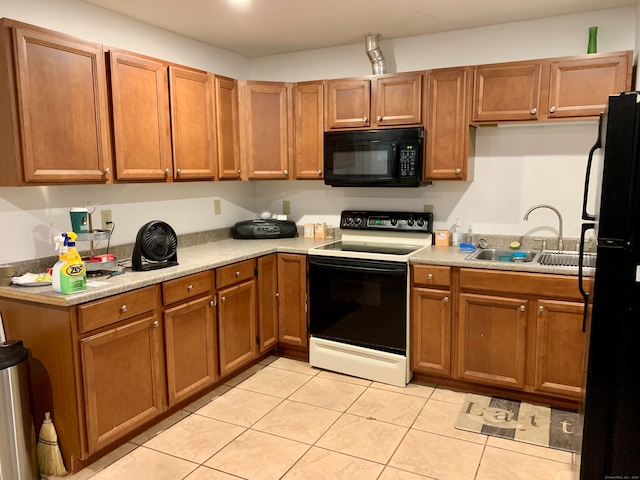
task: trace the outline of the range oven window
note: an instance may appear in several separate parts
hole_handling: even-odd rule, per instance
[[[406,354],[407,320],[407,263],[311,256],[309,260],[310,306],[310,331],[312,336],[325,339],[402,355]]]

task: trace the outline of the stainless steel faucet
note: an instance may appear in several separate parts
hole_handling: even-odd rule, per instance
[[[563,221],[562,216],[558,209],[550,205],[546,204],[539,204],[530,208],[525,214],[523,220],[528,221],[529,214],[534,210],[541,208],[547,208],[551,210],[557,214],[559,222],[558,233],[558,250],[563,251]]]

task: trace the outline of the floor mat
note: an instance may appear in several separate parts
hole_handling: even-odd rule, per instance
[[[474,394],[467,394],[455,423],[455,428],[464,430],[567,451],[575,452],[578,440],[576,433],[579,414],[546,406],[511,400]]]

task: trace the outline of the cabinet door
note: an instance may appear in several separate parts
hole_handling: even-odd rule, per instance
[[[392,126],[415,125],[421,123],[422,101],[422,88],[423,78],[421,73],[411,73],[409,74],[400,74],[376,79],[376,85],[375,122],[377,126]]]
[[[280,318],[279,325],[279,338],[280,342],[306,347],[308,343],[307,314],[306,261],[306,255],[288,254],[278,254],[278,270],[279,314]]]
[[[475,132],[473,127],[469,127],[470,116],[471,82],[471,70],[464,68],[434,70],[427,75],[427,85],[426,130],[425,179],[444,179],[467,180],[467,167],[470,149],[470,142],[473,146]]]
[[[208,73],[170,65],[169,72],[171,126],[174,180],[215,180],[215,153],[214,104],[215,100],[213,78]]]
[[[259,344],[259,352],[262,353],[277,346],[278,338],[278,266],[276,253],[258,258],[257,263],[258,267],[258,300]]]
[[[240,367],[256,357],[257,353],[256,330],[256,296],[255,279],[247,281],[224,289],[219,290],[218,315],[219,341],[220,373],[224,376]]]
[[[550,72],[550,85],[548,111],[549,118],[557,118],[587,116],[597,116],[604,111],[607,104],[609,95],[629,89],[631,81],[630,73],[631,53],[615,55],[607,54],[583,56],[574,60],[566,60],[551,63]]]
[[[80,341],[86,408],[87,434],[89,452],[93,452],[109,444],[155,417],[165,409],[165,396],[162,348],[162,334],[157,315],[151,315],[85,338]]]
[[[579,399],[582,391],[583,365],[586,338],[582,331],[583,313],[583,304],[576,302],[567,302],[551,300],[539,300],[536,321],[535,389],[539,392],[553,394]]]
[[[323,83],[319,81],[300,83],[296,84],[293,89],[294,115],[294,141],[295,179],[323,179]]]
[[[218,379],[217,359],[216,307],[212,295],[208,296],[165,310],[164,316],[168,394],[170,406],[213,383]]]
[[[12,30],[15,56],[15,92],[17,96],[17,125],[10,126],[17,131],[7,143],[11,143],[10,150],[2,162],[12,162],[2,169],[16,184],[27,183],[105,183],[111,180],[110,170],[112,165],[104,53],[101,45],[83,41],[26,25],[7,21],[8,25],[16,25]],[[4,82],[0,87],[8,90],[14,85],[11,78],[7,86]],[[6,111],[5,121],[13,115]],[[20,137],[20,144],[12,143]],[[3,126],[6,134],[10,128]]]
[[[110,51],[109,55],[110,59],[116,175],[117,180],[163,180],[172,178],[172,161],[169,112],[168,77],[167,66],[161,61],[121,51]]]
[[[241,171],[239,129],[238,84],[236,80],[215,75],[215,90],[216,120],[215,124],[217,135],[217,158],[218,176],[219,180],[234,179],[240,179]]]
[[[458,354],[457,377],[462,379],[487,384],[522,389],[525,383],[526,336],[528,301],[514,298],[462,293],[459,298],[458,341]]]
[[[327,130],[336,129],[358,127],[366,127],[370,126],[371,82],[367,79],[358,80],[356,79],[348,79],[344,80],[331,80],[327,82],[327,99],[326,112],[327,114],[326,125]]]
[[[267,82],[241,82],[244,87],[243,103],[243,123],[241,127],[241,145],[244,149],[243,160],[244,166],[247,170],[247,179],[289,179],[289,103],[290,89],[285,83]]]
[[[443,290],[412,288],[411,317],[411,368],[415,371],[449,376],[451,372],[451,325],[452,311],[451,292]]]
[[[476,67],[473,109],[473,122],[489,121],[536,120],[538,116],[542,64],[538,63],[515,63],[510,65],[488,65]]]

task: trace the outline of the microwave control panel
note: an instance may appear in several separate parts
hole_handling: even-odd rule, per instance
[[[417,153],[418,149],[411,145],[406,145],[400,149],[399,165],[400,171],[400,177],[416,177],[417,171]]]
[[[433,214],[429,212],[391,212],[369,211],[343,211],[341,215],[340,228],[345,229],[374,231],[375,230],[392,231],[432,233],[433,223]]]

